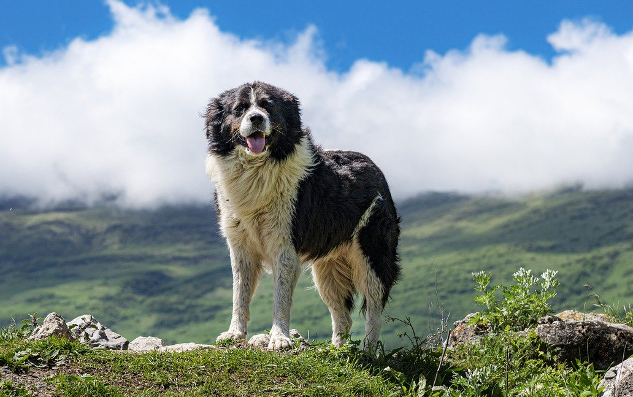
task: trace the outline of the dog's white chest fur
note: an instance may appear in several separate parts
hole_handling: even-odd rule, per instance
[[[250,247],[258,250],[257,255],[267,262],[274,261],[276,256],[292,245],[292,217],[299,183],[309,173],[313,163],[312,153],[305,138],[292,155],[283,161],[274,161],[266,154],[254,155],[240,148],[227,157],[208,156],[206,162],[207,173],[215,183],[218,203],[221,215],[220,226],[223,233],[232,243]]]

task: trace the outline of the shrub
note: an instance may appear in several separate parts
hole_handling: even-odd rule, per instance
[[[548,301],[556,295],[555,288],[560,284],[555,278],[557,271],[547,270],[538,278],[531,274],[531,270],[520,269],[513,274],[515,284],[508,287],[501,285],[490,287],[490,274],[483,271],[472,274],[476,284],[475,290],[480,293],[474,298],[477,303],[485,306],[484,310],[473,318],[472,322],[489,326],[491,331],[495,332],[507,329],[514,330],[522,330],[536,324],[539,318],[553,312],[551,306]],[[497,290],[501,290],[502,300],[498,300],[496,294]]]

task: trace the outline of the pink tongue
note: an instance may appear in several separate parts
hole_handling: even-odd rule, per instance
[[[261,153],[264,149],[265,145],[265,137],[264,135],[260,133],[256,133],[246,138],[247,145],[251,152],[257,154]]]

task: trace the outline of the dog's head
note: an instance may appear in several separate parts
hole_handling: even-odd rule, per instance
[[[277,160],[282,160],[292,153],[304,134],[302,130],[299,105],[298,99],[293,95],[281,89],[262,82],[254,82],[226,91],[212,100],[208,106],[206,116],[206,134],[209,144],[209,150],[213,155],[226,156],[237,150],[243,150],[250,155],[257,156],[267,154]]]

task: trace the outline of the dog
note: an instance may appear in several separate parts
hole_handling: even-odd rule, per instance
[[[380,169],[365,155],[351,151],[325,150],[314,144],[309,129],[302,125],[299,101],[292,93],[262,82],[253,82],[224,92],[210,101],[206,113],[206,135],[208,143],[206,170],[215,185],[215,202],[220,229],[229,246],[233,278],[233,308],[229,329],[217,337],[218,342],[230,339],[237,341],[246,339],[250,312],[249,306],[263,270],[271,271],[274,279],[274,313],[267,346],[270,350],[290,349],[289,326],[293,292],[303,264],[310,265],[314,283],[322,299],[329,308],[332,322],[332,343],[339,348],[343,344],[352,324],[351,313],[357,293],[364,295],[362,311],[366,319],[364,344],[367,349],[376,347],[382,323],[381,315],[390,293],[400,274],[397,251],[400,221],[386,180]]]

